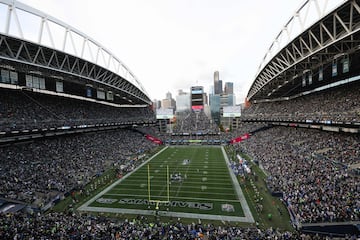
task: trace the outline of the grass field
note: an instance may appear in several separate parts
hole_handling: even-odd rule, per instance
[[[155,213],[172,216],[195,218],[204,218],[208,219],[252,222],[253,219],[241,190],[238,181],[229,172],[226,155],[221,147],[183,147],[169,147],[160,152],[143,164],[129,175],[117,181],[80,207],[79,210],[86,211],[127,213],[144,214],[150,215]],[[176,180],[170,178],[176,174],[181,175],[181,179]]]

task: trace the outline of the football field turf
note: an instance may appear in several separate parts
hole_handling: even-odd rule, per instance
[[[176,147],[167,147],[139,166],[136,170],[120,179],[80,207],[79,211],[88,211],[151,215],[156,213],[161,215],[192,218],[200,218],[216,220],[224,220],[244,222],[253,222],[253,219],[240,187],[236,178],[229,169],[227,157],[222,147],[192,146],[180,146]]]

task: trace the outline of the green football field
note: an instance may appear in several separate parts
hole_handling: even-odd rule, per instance
[[[218,220],[223,220],[242,221],[249,222],[253,221],[252,217],[235,176],[230,173],[225,152],[221,147],[206,147],[201,146],[187,147],[180,146],[178,147],[167,147],[140,166],[134,171],[116,182],[79,208],[79,210],[86,211],[109,212],[150,215],[154,213],[171,216],[195,218],[204,218]]]

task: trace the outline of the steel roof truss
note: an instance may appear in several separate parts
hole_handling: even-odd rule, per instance
[[[309,34],[309,39],[313,38],[319,47],[323,47],[323,46],[319,40],[314,34],[310,29]],[[311,39],[310,41],[310,43],[312,43]],[[314,49],[313,45],[312,48],[313,49]]]
[[[360,13],[360,8],[358,4],[357,5],[356,1],[352,1],[351,4],[353,9],[354,8],[357,12],[359,15]]]
[[[307,52],[311,52],[311,49],[308,45],[304,40],[302,37],[299,38],[301,49],[302,54],[305,55],[304,52],[304,50],[306,47],[307,51]],[[303,44],[305,47],[304,49]]]
[[[282,68],[283,67],[279,66],[276,62],[270,62],[268,67],[275,72],[280,72]]]
[[[80,58],[75,58],[75,60],[72,66],[70,71],[71,73],[75,73],[74,71],[75,69],[77,70],[76,73],[81,73],[80,72],[79,59]]]
[[[23,48],[23,43],[21,43],[16,54],[15,58],[18,59],[19,59],[20,54]]]
[[[81,75],[87,76],[88,72],[88,62],[86,61],[84,61],[81,69],[79,73]]]
[[[273,76],[277,75],[277,72],[276,72],[271,69],[270,69],[267,67],[265,71],[269,73],[271,77],[275,77]]]
[[[294,55],[295,57],[296,55],[296,53],[298,53],[302,59],[303,55],[294,43],[293,43],[291,44]]]
[[[287,46],[285,50],[286,52],[286,54],[289,60],[289,55],[292,60],[293,63],[294,61],[295,63],[296,59],[293,55],[289,50]],[[290,61],[289,62],[290,64]]]
[[[70,67],[68,59],[68,55],[65,55],[65,56],[60,66],[60,69],[63,70],[68,71],[66,70],[70,69]],[[68,68],[65,68],[66,67]]]
[[[11,48],[6,40],[4,40],[4,43],[8,51],[9,56],[13,58],[14,56],[14,54]]]
[[[335,38],[328,29],[322,22],[320,25],[325,31],[330,38],[332,42],[333,40],[334,42]]]
[[[271,74],[270,74],[268,69],[264,69],[263,74],[266,78],[266,81],[269,81],[271,78],[272,77]]]
[[[47,62],[43,52],[42,47],[38,47],[38,48],[34,57],[33,62],[33,63],[37,63],[41,65],[46,65],[46,61]]]
[[[104,75],[106,71],[101,68],[98,68],[97,74],[95,78],[95,79],[99,79]]]
[[[92,74],[94,73],[95,75],[94,71],[95,73],[95,69],[96,65],[92,64],[91,67],[90,71],[88,73],[88,77],[91,78],[92,78]]]
[[[21,45],[21,49],[20,51],[20,47],[16,59],[19,59],[21,57],[26,60],[26,61],[31,62],[33,61],[32,57],[28,49],[26,44],[23,41]]]
[[[284,51],[280,53],[278,58],[277,56],[276,58],[280,64],[281,63],[282,63],[281,66],[283,66],[282,64],[286,65],[284,66],[289,66],[290,64],[290,63],[286,57],[284,55]],[[279,58],[280,57],[282,58]]]
[[[116,75],[112,74],[109,76],[109,81],[108,79],[109,84],[114,85],[114,84],[116,81],[118,77]]]
[[[48,66],[52,66],[56,68],[60,68],[60,63],[58,58],[57,53],[56,51],[52,51],[52,54],[48,63]]]
[[[334,14],[335,17],[347,33],[350,33],[350,30],[343,21],[337,13]]]
[[[98,79],[102,82],[109,83],[106,81],[108,78],[108,73],[110,72],[106,71],[103,71],[102,75],[101,73]]]
[[[273,60],[275,61],[269,62],[268,67],[273,67],[271,68],[275,69],[276,72],[280,72],[283,68],[284,69],[283,63],[281,61],[280,62],[278,57],[277,57]]]

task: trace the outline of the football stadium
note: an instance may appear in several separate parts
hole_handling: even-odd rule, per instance
[[[230,94],[222,92],[218,71],[214,75],[214,90],[208,97],[202,86],[188,86],[190,94],[186,95],[189,105],[187,109],[158,108],[134,73],[107,48],[86,34],[64,22],[20,1],[0,0],[0,239],[264,239],[360,239],[360,0],[342,1],[328,10],[326,0],[305,0],[285,25],[273,27],[281,29],[262,60],[243,103],[239,105],[225,106]],[[305,25],[309,12],[313,12],[317,19]],[[291,35],[293,27],[298,25],[298,32]],[[30,18],[38,23],[34,25],[30,24]],[[227,84],[225,88],[229,91],[232,85]]]

